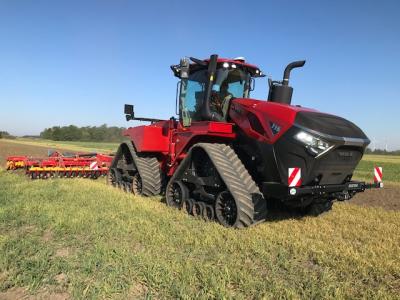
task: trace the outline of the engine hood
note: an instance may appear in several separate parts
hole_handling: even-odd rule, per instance
[[[370,141],[362,130],[352,122],[340,117],[334,115],[323,113],[313,109],[297,106],[252,99],[234,99],[232,102],[244,107],[248,111],[258,116],[259,119],[268,132],[269,126],[266,118],[270,121],[277,123],[281,128],[282,132],[276,136],[272,136],[270,141],[274,142],[286,131],[292,127],[297,127],[298,129],[305,130],[323,137],[331,141],[337,141],[339,144],[354,145],[366,147]]]

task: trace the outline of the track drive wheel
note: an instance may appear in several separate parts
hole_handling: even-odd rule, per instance
[[[237,206],[235,200],[229,191],[224,191],[220,193],[219,193],[216,199],[215,204],[215,212],[217,220],[224,226],[227,227],[232,227],[235,223],[237,219],[238,211]]]
[[[181,209],[185,201],[189,199],[189,191],[185,184],[182,181],[178,180],[180,181],[176,181],[169,183],[167,188],[166,195],[166,201],[167,205],[176,208]]]

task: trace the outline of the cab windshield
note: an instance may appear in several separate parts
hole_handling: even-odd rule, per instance
[[[221,93],[222,91],[221,87],[225,86],[228,88],[223,92],[231,94],[235,98],[248,98],[249,94],[250,75],[246,72],[240,69],[233,69],[221,68],[217,70],[216,78],[214,82],[212,90]]]
[[[190,126],[192,121],[202,121],[202,109],[205,95],[205,91],[207,80],[207,69],[202,69],[190,74],[189,79],[182,79],[181,84],[179,97],[180,109],[180,118],[182,121],[184,126]],[[213,99],[218,101],[211,101],[215,103],[222,102],[224,99],[228,95],[232,98],[248,98],[250,87],[250,74],[240,69],[219,68],[212,84],[212,99]],[[217,110],[221,110],[222,106],[217,104],[218,108]]]

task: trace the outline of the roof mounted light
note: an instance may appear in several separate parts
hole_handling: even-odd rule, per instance
[[[236,64],[231,64],[231,66],[234,70],[235,69],[237,68]]]
[[[245,63],[245,58],[243,57],[237,57],[232,60],[237,61],[244,63]]]
[[[225,68],[228,68],[229,67],[229,63],[228,62],[224,62],[222,66]]]

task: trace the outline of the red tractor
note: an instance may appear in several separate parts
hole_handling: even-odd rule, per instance
[[[202,60],[194,58],[182,59],[178,65],[171,66],[174,75],[179,78],[176,103],[179,108],[179,121],[173,117],[168,120],[135,117],[132,105],[125,105],[126,120],[149,121],[151,125],[129,128],[123,133],[131,140],[121,144],[110,167],[108,183],[139,195],[152,196],[164,193],[167,205],[187,210],[190,214],[202,216],[209,219],[215,219],[224,226],[239,228],[249,226],[266,220],[268,204],[278,201],[289,207],[302,208],[313,214],[319,214],[330,209],[334,200],[346,200],[368,188],[381,187],[381,182],[369,184],[352,180],[353,173],[370,141],[359,127],[345,119],[306,108],[291,105],[293,88],[288,85],[291,69],[304,66],[305,61],[293,62],[286,67],[282,81],[269,81],[270,90],[267,101],[249,98],[256,78],[265,76],[257,66],[246,63],[243,58],[224,59],[212,54],[209,59]]]

